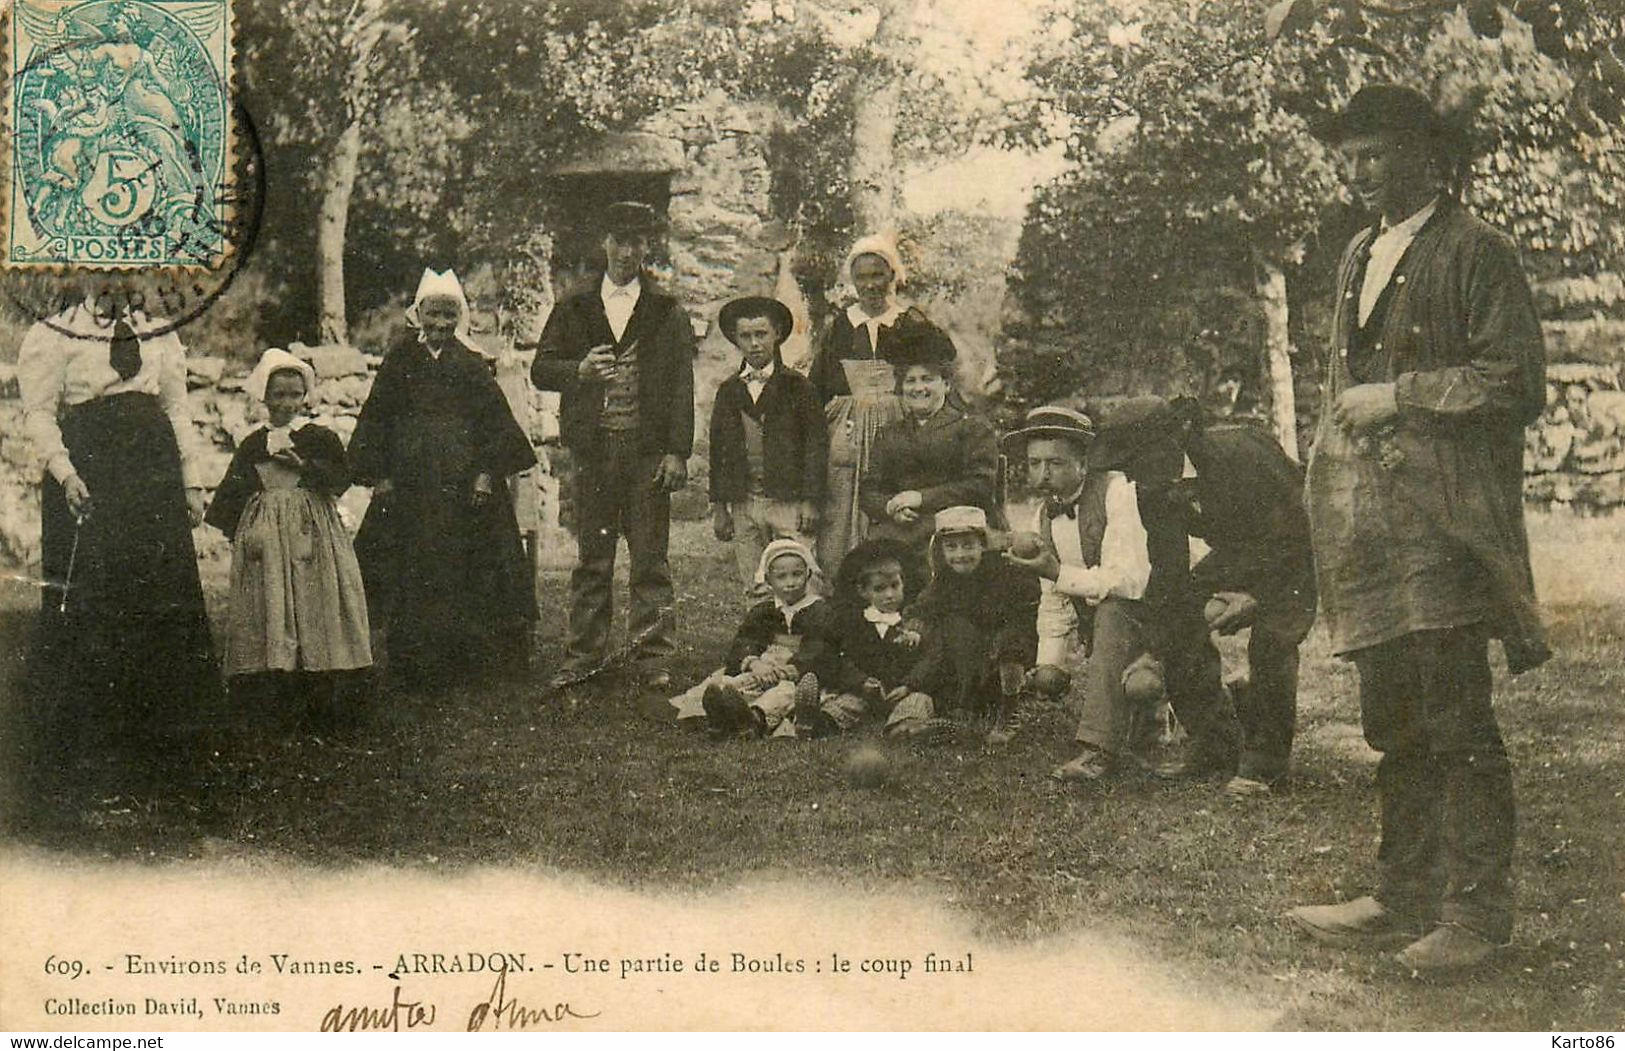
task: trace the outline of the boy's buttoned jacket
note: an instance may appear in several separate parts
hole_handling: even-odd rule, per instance
[[[719,386],[710,421],[710,498],[716,502],[741,501],[750,495],[742,414],[752,414],[762,429],[765,495],[776,500],[821,502],[824,490],[827,455],[826,421],[809,379],[777,362],[754,405],[742,377],[736,372]]]

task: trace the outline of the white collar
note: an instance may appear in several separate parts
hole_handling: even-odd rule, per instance
[[[880,315],[869,315],[863,311],[859,303],[854,303],[849,306],[846,313],[848,320],[854,328],[863,327],[872,323],[877,326],[889,326],[895,323],[898,317],[903,313],[905,308],[894,299],[889,302],[888,308]]]
[[[902,611],[883,612],[871,605],[865,607],[863,614],[864,619],[871,623],[879,625],[898,625],[902,619]]]
[[[754,368],[744,361],[741,366],[740,375],[748,382],[756,381],[763,382],[771,378],[775,371],[775,363],[770,360],[768,364],[759,369]]]
[[[1427,204],[1400,223],[1390,225],[1385,218],[1380,225],[1379,236],[1408,243],[1437,210],[1439,199],[1436,195]]]
[[[314,422],[311,418],[302,414],[296,414],[289,424],[283,427],[277,427],[267,423],[266,428],[268,433],[283,432],[290,433],[300,430]]]
[[[784,617],[787,624],[798,613],[812,604],[819,600],[819,596],[810,591],[795,603],[787,606],[775,597],[774,602],[775,606]]]
[[[636,275],[631,281],[624,285],[617,285],[606,272],[602,279],[600,293],[602,299],[607,300],[614,297],[629,296],[635,301],[641,293],[641,280]]]

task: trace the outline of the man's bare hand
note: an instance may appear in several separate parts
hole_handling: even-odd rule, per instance
[[[1395,385],[1391,383],[1371,383],[1355,385],[1345,390],[1339,395],[1333,410],[1335,421],[1347,431],[1357,434],[1376,428],[1394,419],[1398,414]]]
[[[659,490],[666,493],[672,493],[682,489],[687,482],[687,471],[685,458],[673,454],[666,454],[661,459],[651,483]]]
[[[1252,595],[1242,592],[1218,592],[1213,597],[1225,603],[1225,611],[1209,622],[1210,627],[1222,634],[1232,634],[1254,623],[1259,611],[1259,603]]]
[[[727,542],[733,540],[735,535],[735,524],[729,508],[726,504],[718,504],[713,508],[712,523],[714,536],[718,541]]]
[[[1023,557],[1010,550],[1003,552],[1003,557],[1012,564],[1027,570],[1042,578],[1054,581],[1058,579],[1061,564],[1056,554],[1047,548],[1041,548],[1038,553],[1030,557]]]
[[[578,377],[583,380],[603,382],[611,378],[616,368],[616,357],[613,345],[602,344],[592,348],[578,364]]]

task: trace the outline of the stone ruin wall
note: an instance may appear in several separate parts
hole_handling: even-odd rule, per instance
[[[1581,514],[1610,514],[1625,506],[1625,321],[1598,318],[1593,320],[1548,322],[1545,327],[1548,354],[1546,410],[1525,435],[1525,498],[1531,505],[1570,509]]]

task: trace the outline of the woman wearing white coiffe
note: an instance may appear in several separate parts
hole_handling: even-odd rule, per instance
[[[393,674],[406,685],[443,686],[501,666],[516,671],[524,666],[535,609],[533,585],[508,490],[508,478],[535,463],[534,449],[513,416],[487,361],[468,334],[468,302],[455,273],[425,270],[406,318],[411,330],[387,352],[357,423],[348,453],[354,482],[373,487],[373,496],[355,543],[366,585],[371,622],[385,630]]]
[[[351,485],[344,447],[337,435],[301,414],[316,382],[311,365],[279,347],[265,352],[246,383],[248,397],[264,404],[269,423],[248,435],[239,445],[210,506],[206,521],[231,537],[233,550],[225,668],[228,678],[265,673],[329,673],[361,670],[372,665],[366,599],[359,567],[335,501]]]
[[[846,271],[858,298],[845,311],[838,311],[821,337],[809,376],[824,407],[829,429],[828,481],[816,552],[827,573],[834,575],[844,554],[864,538],[869,522],[858,504],[859,484],[868,467],[874,438],[882,426],[902,416],[890,350],[903,336],[906,343],[925,341],[941,346],[939,355],[950,360],[957,356],[951,339],[917,307],[900,302],[895,289],[907,281],[907,274],[894,242],[887,236],[871,235],[857,241],[847,255]]]

